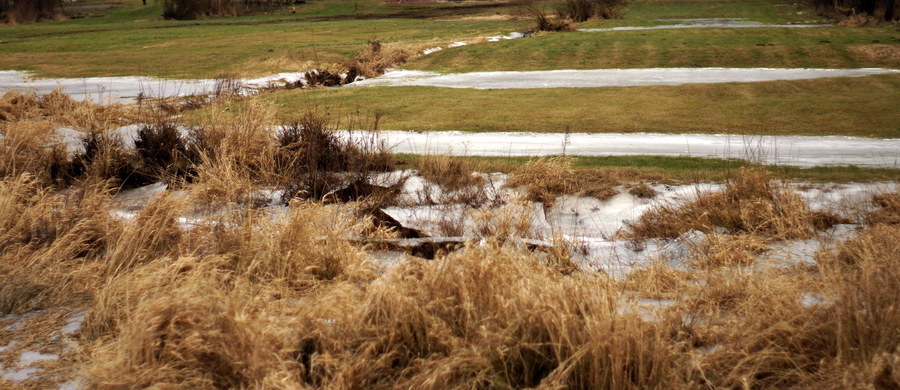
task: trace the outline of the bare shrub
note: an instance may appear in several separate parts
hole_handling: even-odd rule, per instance
[[[304,76],[308,87],[315,87],[319,86],[326,87],[333,87],[342,85],[344,82],[344,78],[339,73],[326,69],[318,69],[307,72]]]
[[[583,22],[592,19],[611,19],[621,17],[627,4],[627,0],[567,0],[559,7],[559,14],[563,17],[576,22]]]
[[[809,209],[800,197],[772,179],[771,174],[763,170],[742,168],[735,179],[728,183],[724,191],[701,195],[696,200],[683,204],[668,204],[662,205],[642,215],[626,235],[631,238],[665,237],[674,238],[687,231],[696,230],[711,232],[718,226],[733,232],[744,232],[779,239],[807,238],[812,234],[812,218]]]
[[[533,30],[536,31],[548,31],[553,32],[574,31],[571,18],[563,17],[555,18],[550,16],[541,4],[533,1],[525,3],[521,7],[522,13],[529,17],[534,19],[536,24]]]
[[[319,199],[345,187],[350,187],[351,198],[355,198],[371,189],[367,182],[370,171],[384,171],[393,167],[393,157],[382,144],[378,142],[375,135],[369,139],[354,139],[350,131],[342,137],[330,122],[330,118],[313,111],[309,111],[298,118],[292,123],[281,128],[277,136],[278,149],[276,153],[277,163],[283,178],[287,184],[289,196],[298,196]]]
[[[138,131],[137,137],[134,141],[135,151],[140,159],[141,169],[146,175],[164,179],[172,177],[184,177],[192,171],[192,163],[189,159],[188,144],[182,136],[177,123],[165,120],[156,123],[142,126]]]
[[[73,162],[79,172],[83,172],[87,178],[100,181],[113,180],[122,188],[134,188],[152,183],[155,179],[140,170],[140,160],[133,150],[126,149],[120,136],[111,132],[99,131],[91,131],[82,141],[84,152],[74,157]]]

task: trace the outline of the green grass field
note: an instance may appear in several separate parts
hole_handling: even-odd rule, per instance
[[[555,69],[637,68],[664,67],[715,67],[844,68],[877,67],[900,68],[900,35],[896,27],[834,28],[793,29],[783,28],[650,30],[638,31],[546,33],[532,38],[475,45],[446,50],[423,57],[407,65],[407,69],[419,69],[443,72],[461,72],[501,70],[521,71]]]
[[[689,157],[641,156],[626,156],[592,157],[577,156],[571,158],[573,168],[587,170],[626,170],[638,180],[655,181],[668,184],[692,183],[708,181],[724,181],[733,178],[740,167],[760,167],[741,160],[733,159],[717,159]],[[784,166],[761,166],[783,180],[802,182],[868,182],[895,181],[900,179],[900,169],[847,167],[822,167],[804,168]],[[473,169],[483,172],[499,172],[508,173],[536,158],[530,157],[452,157],[469,163]],[[421,160],[419,156],[402,154],[396,157],[401,164],[416,169]]]
[[[346,1],[314,0],[299,7],[295,16],[286,9],[252,16],[181,21],[162,21],[159,2],[143,8],[138,0],[126,0],[121,6],[95,11],[96,17],[14,26],[0,26],[0,69],[35,70],[39,76],[88,76],[147,75],[177,78],[213,77],[226,72],[247,76],[311,69],[345,61],[373,38],[417,49],[523,29],[529,22],[504,18],[517,13],[515,5],[485,1],[431,4],[389,5],[377,0]],[[409,130],[629,132],[759,134],[772,135],[846,135],[870,137],[900,137],[900,117],[895,102],[900,101],[900,76],[885,76],[760,83],[614,88],[518,90],[463,90],[417,87],[395,88],[354,88],[280,92],[263,98],[278,103],[282,120],[314,106],[332,111],[382,117],[382,128]],[[895,26],[864,27],[654,30],[595,33],[545,33],[526,39],[470,45],[412,59],[404,68],[449,72],[512,70],[671,67],[900,67],[900,34]],[[740,18],[767,23],[818,23],[824,20],[802,4],[774,0],[692,1],[634,0],[622,19],[585,22],[577,27],[665,24],[660,19],[701,18]],[[90,0],[87,4],[103,4],[109,0]]]
[[[846,135],[889,138],[900,138],[900,112],[895,108],[900,96],[900,75],[884,75],[859,78],[834,78],[814,80],[642,87],[513,90],[479,90],[421,87],[350,88],[282,92],[264,97],[280,105],[281,119],[287,120],[297,113],[315,107],[341,113],[359,113],[366,117],[381,115],[381,128],[395,130],[526,131],[708,133],[771,135]]]
[[[100,17],[0,27],[0,69],[32,70],[42,77],[71,77],[145,75],[173,78],[195,78],[212,77],[225,72],[256,76],[286,71],[302,71],[343,61],[362,48],[368,40],[379,39],[385,42],[397,42],[416,49],[487,35],[506,33],[515,29],[514,23],[505,21],[456,21],[432,22],[429,17],[440,17],[455,9],[460,13],[498,12],[494,9],[438,6],[383,6],[374,1],[313,1],[300,7],[296,16],[286,8],[267,14],[242,17],[183,21],[161,20],[161,5],[141,7],[140,1],[128,0],[124,6],[103,10]]]

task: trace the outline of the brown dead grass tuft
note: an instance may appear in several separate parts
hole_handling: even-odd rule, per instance
[[[24,175],[17,178],[0,181],[0,277],[3,281],[3,286],[0,290],[0,310],[20,313],[81,300],[96,280],[94,261],[105,253],[120,231],[120,224],[108,215],[107,211],[111,206],[109,193],[103,185],[88,185],[58,193],[49,190],[30,177]]]
[[[710,234],[694,250],[693,266],[699,268],[707,268],[727,266],[747,266],[756,262],[756,255],[766,252],[770,249],[765,243],[765,239],[754,235],[744,234],[736,235]]]
[[[55,138],[53,127],[45,121],[27,121],[8,123],[1,127],[0,149],[5,150],[0,156],[0,177],[17,177],[23,174],[27,174],[38,179],[41,183],[62,185],[70,182],[73,167],[70,161],[64,146],[58,144]]]
[[[411,49],[404,47],[399,43],[385,44],[378,40],[372,40],[367,43],[366,47],[355,55],[347,66],[348,71],[347,82],[354,82],[357,76],[362,76],[368,78],[372,78],[384,74],[387,70],[404,64],[414,53]]]
[[[657,191],[645,183],[639,183],[629,189],[628,193],[639,198],[648,199],[655,197],[657,195]]]
[[[242,388],[297,388],[297,384],[288,371],[294,365],[286,356],[284,343],[290,341],[289,337],[275,337],[267,332],[265,318],[259,318],[246,305],[245,296],[228,294],[217,285],[203,280],[196,280],[191,283],[139,303],[117,339],[95,351],[95,361],[87,372],[88,381],[92,388],[185,387],[201,389]]]
[[[640,296],[648,298],[672,298],[683,292],[692,278],[692,277],[687,271],[677,270],[667,264],[660,262],[655,262],[649,266],[638,269],[628,274],[622,284],[624,289],[631,291],[637,292]]]
[[[447,155],[423,155],[418,157],[415,163],[420,176],[430,181],[439,185],[443,188],[452,191],[458,190],[465,187],[478,186],[484,184],[484,179],[473,174],[479,170],[468,160]]]
[[[700,195],[696,200],[682,204],[670,204],[662,205],[646,213],[634,224],[630,226],[630,232],[625,235],[633,239],[660,237],[673,238],[693,229],[711,233],[717,226],[733,232],[743,232],[776,239],[789,239],[806,238],[812,236],[812,216],[807,206],[799,196],[772,179],[771,174],[763,170],[742,168],[735,179],[728,183],[724,191]]]
[[[9,91],[0,97],[0,123],[30,120],[46,120],[57,126],[63,126],[86,132],[95,129],[104,129],[130,123],[134,118],[136,114],[123,106],[115,104],[103,105],[95,104],[90,101],[75,101],[60,90],[56,90],[48,94],[40,96],[33,92],[27,92]]]
[[[565,276],[532,260],[529,253],[491,247],[471,247],[440,261],[437,267],[416,260],[403,264],[380,283],[370,286],[364,293],[337,291],[322,301],[342,301],[343,309],[335,312],[320,304],[301,319],[297,332],[303,336],[298,361],[304,365],[302,378],[306,385],[318,387],[378,387],[425,388],[467,387],[510,388],[541,386],[551,388],[659,388],[680,384],[673,351],[653,325],[634,317],[617,317],[613,305],[597,280],[576,274]]]
[[[870,212],[866,221],[870,224],[883,224],[900,225],[900,193],[894,193],[888,193],[873,195],[872,200],[873,204],[878,208]]]
[[[851,45],[846,48],[855,54],[870,60],[890,62],[896,62],[900,61],[900,49],[897,45],[875,44],[868,45]]]
[[[554,203],[557,196],[561,194],[571,194],[577,190],[577,183],[576,171],[572,166],[573,162],[572,158],[558,157],[551,157],[530,161],[518,168],[509,175],[508,187],[523,188],[527,199],[532,201],[544,203],[548,207]]]

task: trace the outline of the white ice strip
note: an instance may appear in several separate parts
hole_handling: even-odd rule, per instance
[[[389,72],[380,77],[357,82],[350,85],[358,87],[371,86],[424,86],[454,88],[487,89],[587,88],[671,85],[740,82],[758,82],[782,80],[798,80],[837,77],[859,77],[872,75],[900,73],[900,70],[877,68],[845,69],[769,68],[647,68],[639,69],[550,70],[544,71],[506,71],[459,73],[443,74],[423,71],[403,70]]]
[[[217,86],[224,85],[215,79],[179,80],[144,77],[99,77],[77,78],[51,78],[41,79],[33,78],[28,72],[14,71],[0,71],[0,93],[16,90],[24,91],[30,90],[40,94],[46,94],[59,89],[76,100],[88,100],[103,103],[125,103],[134,102],[141,96],[148,98],[170,98],[215,93]],[[305,73],[280,73],[264,77],[249,79],[239,79],[234,86],[246,91],[265,87],[272,83],[294,82],[304,79]]]
[[[764,137],[731,135],[633,133],[564,134],[558,133],[473,133],[454,131],[430,132],[400,131],[381,131],[377,135],[396,153],[487,156],[542,156],[566,154],[572,156],[626,156],[631,155],[686,156],[712,158],[737,158],[773,165],[809,166],[853,165],[863,167],[900,167],[900,139],[873,139],[838,136],[768,136]],[[353,137],[371,137],[370,132],[353,132]]]
[[[647,30],[670,29],[714,28],[808,28],[831,27],[834,25],[824,24],[768,24],[742,19],[719,18],[717,19],[663,19],[657,20],[663,22],[673,22],[677,24],[667,24],[651,26],[625,26],[606,28],[594,28],[580,29],[577,31],[586,32],[634,31]]]
[[[626,31],[656,30],[667,29],[685,29],[708,28],[812,28],[831,27],[831,25],[805,24],[786,25],[766,24],[674,24],[672,25],[640,26],[628,26],[605,28],[593,28],[579,29],[580,32],[603,32]]]

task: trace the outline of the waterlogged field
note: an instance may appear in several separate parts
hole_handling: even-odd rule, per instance
[[[470,1],[447,3],[314,0],[256,15],[183,21],[161,20],[161,3],[92,1],[67,5],[74,19],[0,27],[0,68],[28,69],[48,78],[111,75],[210,78],[229,72],[193,96],[137,96],[101,104],[59,91],[43,94],[5,90],[0,99],[0,388],[119,389],[123,388],[256,389],[352,388],[489,389],[900,388],[900,246],[900,170],[891,147],[900,139],[897,74],[804,80],[628,87],[477,90],[427,87],[352,86],[358,77],[375,78],[392,68],[449,72],[636,67],[897,67],[894,26],[793,29],[767,27],[547,33],[516,39],[500,38],[531,24],[508,2]],[[831,23],[804,5],[777,1],[634,1],[620,19],[586,21],[577,29],[692,23],[659,19],[740,18],[770,24]],[[506,131],[500,140],[491,133],[441,133],[443,153],[397,154],[396,136],[426,137],[429,130]],[[490,156],[458,156],[450,137],[511,146]],[[510,152],[546,138],[561,155],[533,157]],[[245,77],[313,70],[270,85],[256,85]],[[682,139],[685,151],[661,157],[662,147],[647,140]],[[622,156],[576,156],[572,153],[635,149]],[[735,139],[734,152],[720,153],[720,139]],[[863,166],[831,165],[867,154]],[[701,149],[730,158],[698,158]],[[809,150],[809,140],[820,140],[823,151]]]

